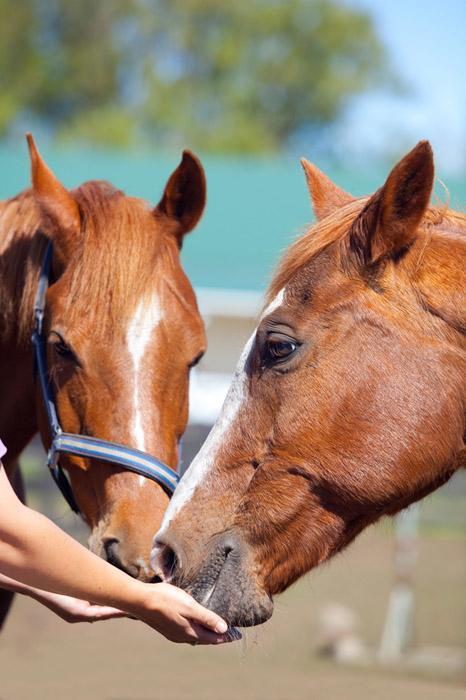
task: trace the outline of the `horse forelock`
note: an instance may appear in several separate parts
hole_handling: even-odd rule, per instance
[[[126,196],[107,183],[90,182],[84,184],[74,193],[80,208],[82,219],[82,238],[67,271],[69,282],[65,311],[70,322],[86,308],[92,318],[95,331],[108,331],[131,318],[143,299],[152,296],[159,277],[173,273],[177,249],[174,239],[157,224],[156,216],[144,200]]]

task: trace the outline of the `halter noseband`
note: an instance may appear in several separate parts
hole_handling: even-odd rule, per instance
[[[50,241],[47,246],[41,269],[34,307],[34,327],[32,335],[32,342],[34,350],[35,366],[39,381],[51,436],[51,444],[47,458],[47,465],[55,482],[72,510],[76,513],[80,513],[69,481],[58,461],[60,453],[101,460],[123,467],[127,470],[156,481],[171,497],[180,478],[177,472],[156,458],[142,451],[116,443],[88,436],[63,432],[58,417],[47,369],[46,340],[43,330],[43,321],[46,303],[46,295],[49,285],[53,246]]]

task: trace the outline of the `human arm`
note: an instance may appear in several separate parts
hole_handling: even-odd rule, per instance
[[[127,613],[108,606],[95,605],[83,600],[69,596],[42,590],[14,580],[0,573],[0,588],[25,595],[33,599],[42,604],[68,623],[87,622],[101,621],[121,617],[127,616]]]
[[[99,558],[66,534],[45,517],[23,505],[16,496],[6,476],[4,469],[0,467],[0,571],[10,579],[33,588],[90,601],[95,604],[116,608],[140,619],[172,641],[209,644],[215,644],[230,640],[224,635],[227,625],[219,616],[196,603],[187,593],[167,584],[143,584]]]

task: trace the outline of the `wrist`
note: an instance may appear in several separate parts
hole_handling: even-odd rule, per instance
[[[139,617],[141,615],[141,611],[148,609],[149,595],[148,587],[153,588],[153,584],[145,584],[137,580],[128,577],[127,585],[118,600],[113,601],[111,604],[129,614],[135,617]]]

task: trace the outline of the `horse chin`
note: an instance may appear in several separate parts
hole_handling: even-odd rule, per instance
[[[230,627],[249,627],[259,625],[265,622],[272,616],[274,607],[272,599],[268,595],[252,590],[245,581],[228,581],[226,585],[220,582],[216,585],[208,597],[208,601],[204,602],[206,596],[200,597],[193,590],[192,595],[206,607],[221,616]]]
[[[262,589],[253,573],[252,558],[247,546],[238,538],[230,533],[218,538],[197,575],[188,582],[179,582],[201,604],[220,615],[230,626],[239,627],[248,627],[262,624],[272,616],[274,606],[272,598]]]

